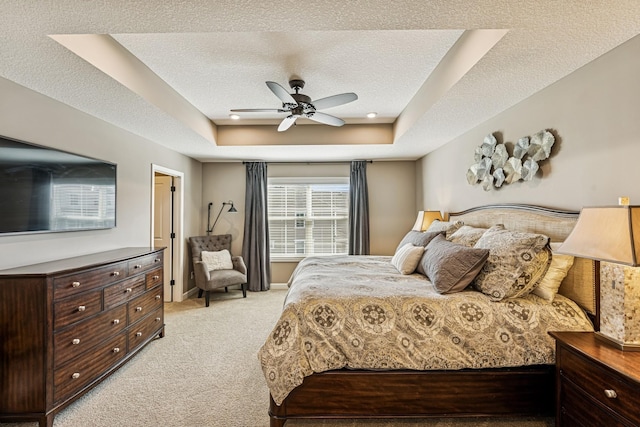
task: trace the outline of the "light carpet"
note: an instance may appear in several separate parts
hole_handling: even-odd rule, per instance
[[[83,397],[56,415],[53,427],[138,427],[173,426],[269,427],[268,406],[268,392],[257,358],[257,352],[278,319],[286,291],[249,292],[246,298],[241,298],[241,292],[231,289],[229,293],[213,293],[210,307],[204,308],[204,299],[189,299],[183,302],[165,304],[166,334],[164,338],[154,340],[127,364]],[[467,419],[438,418],[417,420],[348,420],[288,421],[285,427],[349,427],[356,426],[379,427],[408,426],[443,427],[513,427],[550,427],[555,424],[550,418]],[[2,424],[2,427],[32,427],[38,423]]]

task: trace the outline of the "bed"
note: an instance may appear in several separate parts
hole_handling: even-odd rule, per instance
[[[598,324],[597,279],[592,261],[575,258],[553,302],[540,303],[541,299],[532,294],[496,301],[481,292],[469,289],[445,295],[439,294],[427,278],[420,274],[399,274],[387,256],[309,258],[300,264],[292,276],[282,315],[258,355],[270,390],[270,422],[272,427],[283,427],[288,419],[331,418],[416,418],[442,416],[462,417],[481,416],[550,416],[554,415],[555,377],[553,341],[546,332],[550,330],[590,330]],[[493,229],[502,223],[505,230],[543,234],[553,243],[564,241],[576,222],[578,213],[525,205],[490,205],[449,214],[449,223],[459,223],[472,228]],[[444,301],[459,309],[452,311]],[[426,329],[438,330],[431,336]]]

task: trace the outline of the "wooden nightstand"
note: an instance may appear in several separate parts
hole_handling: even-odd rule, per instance
[[[623,352],[596,338],[595,333],[585,332],[553,332],[549,334],[556,339],[556,426],[640,426],[640,352]]]

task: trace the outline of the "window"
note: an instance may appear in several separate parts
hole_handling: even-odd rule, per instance
[[[312,255],[348,254],[348,220],[349,186],[348,178],[343,178],[269,178],[268,191],[269,235],[271,258],[275,260],[295,260]]]

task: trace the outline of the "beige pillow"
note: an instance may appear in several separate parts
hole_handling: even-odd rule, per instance
[[[574,263],[574,256],[559,254],[555,252],[562,243],[551,243],[552,259],[548,270],[540,282],[534,289],[532,293],[541,297],[550,302],[552,301],[557,293],[561,283]]]
[[[397,250],[391,261],[392,265],[402,274],[412,274],[415,270],[425,250],[424,246],[415,246],[411,243],[407,243]]]
[[[479,248],[489,249],[490,253],[487,261],[474,281],[475,288],[490,296],[492,300],[497,301],[507,298],[521,297],[531,292],[542,278],[549,267],[551,253],[547,246],[549,238],[540,234],[528,233],[506,230],[500,226],[493,226],[483,234],[474,247]]]
[[[479,228],[466,225],[463,225],[446,239],[452,242],[457,243],[469,247],[473,247],[480,238],[487,230],[486,228]]]
[[[229,270],[233,269],[233,264],[231,258],[230,252],[226,249],[219,251],[201,251],[201,259],[206,266],[209,271],[218,270]]]

